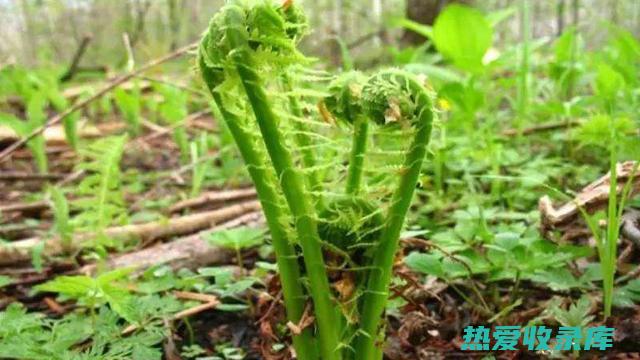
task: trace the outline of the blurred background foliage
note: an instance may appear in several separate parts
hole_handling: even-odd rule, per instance
[[[128,59],[126,41],[130,43],[137,61],[142,62],[197,40],[213,14],[224,1],[218,0],[1,0],[0,5],[0,65],[17,64],[25,66],[68,65],[83,42],[87,42],[86,52],[81,60],[81,67],[90,70],[118,69],[125,67]],[[359,68],[374,66],[382,62],[388,62],[390,56],[401,56],[400,48],[424,43],[424,37],[406,28],[403,18],[431,26],[439,12],[448,4],[454,2],[469,4],[488,13],[511,10],[515,13],[520,1],[511,0],[297,0],[303,5],[309,15],[313,32],[304,45],[307,53],[328,60],[328,64],[340,64],[342,51],[347,47]],[[591,49],[596,48],[605,40],[606,32],[602,30],[605,23],[613,23],[627,29],[636,35],[640,34],[640,0],[549,0],[545,1],[530,1],[531,24],[530,34],[533,39],[556,37],[567,27],[577,24],[582,35],[589,40],[586,46]],[[513,13],[495,27],[494,47],[519,41],[520,18]]]

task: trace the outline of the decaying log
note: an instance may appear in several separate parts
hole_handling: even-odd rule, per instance
[[[46,201],[34,201],[36,202],[22,203],[16,203],[0,206],[0,214],[5,214],[13,212],[32,212],[41,211],[45,210],[49,208],[49,203]]]
[[[58,180],[63,179],[67,174],[55,173],[35,173],[12,171],[7,172],[0,172],[0,181],[37,181]]]
[[[246,188],[244,189],[235,189],[223,191],[214,191],[206,192],[197,197],[180,201],[173,205],[168,210],[169,213],[175,213],[187,209],[197,208],[206,205],[213,205],[223,203],[234,200],[247,199],[256,197],[256,192],[254,188]]]
[[[230,206],[224,208],[166,220],[147,223],[108,228],[104,233],[107,237],[126,242],[138,239],[144,242],[167,237],[190,234],[216,225],[250,212],[260,211],[260,205],[258,201],[250,201]],[[0,247],[0,267],[29,260],[33,248],[42,241],[46,241],[43,256],[56,256],[66,251],[79,249],[97,235],[93,233],[75,234],[69,249],[64,248],[60,238],[56,237],[45,240],[38,238],[27,239],[14,242]]]
[[[227,229],[245,225],[255,225],[262,220],[262,214],[258,212],[251,212],[208,230],[169,242],[156,245],[152,247],[129,253],[117,255],[109,259],[103,266],[107,269],[112,269],[126,267],[134,267],[138,271],[143,271],[149,267],[164,264],[175,270],[183,268],[196,269],[200,267],[216,265],[227,264],[234,255],[233,251],[208,244],[203,235],[212,231]],[[79,272],[85,274],[94,274],[97,269],[97,264],[90,264],[81,268]]]
[[[555,207],[548,196],[543,196],[539,201],[539,208],[541,219],[541,233],[546,237],[553,231],[567,231],[573,228],[585,228],[584,224],[577,226],[582,220],[580,208],[591,214],[599,210],[606,208],[609,196],[610,180],[610,175],[608,172],[606,175],[588,185],[577,194],[574,199],[559,206]],[[626,162],[617,164],[617,194],[621,195],[622,191],[632,175],[636,163],[633,161]],[[640,174],[636,174],[632,180],[629,196],[632,197],[640,192]]]

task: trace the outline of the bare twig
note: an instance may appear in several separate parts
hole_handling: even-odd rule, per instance
[[[41,211],[49,208],[49,203],[45,201],[35,201],[37,202],[23,203],[19,203],[0,206],[0,214],[5,214],[11,212],[22,212],[37,211]]]
[[[88,105],[134,77],[154,67],[171,60],[175,59],[196,48],[198,44],[193,43],[179,49],[167,55],[149,62],[138,69],[116,78],[99,91],[86,99],[81,101],[62,112],[49,119],[41,126],[32,131],[30,134],[9,146],[0,153],[0,162],[7,160],[13,152],[23,146],[30,140],[42,133],[45,129],[62,121],[64,118]]]
[[[211,205],[223,203],[230,201],[251,198],[255,198],[256,192],[254,188],[245,188],[243,189],[236,189],[206,192],[195,198],[191,198],[178,202],[167,209],[169,213],[175,213],[187,209],[196,208],[205,205]]]
[[[172,321],[183,319],[197,314],[210,309],[217,307],[220,303],[218,299],[214,297],[207,302],[179,312],[174,314],[171,318],[171,322]],[[125,328],[121,333],[121,335],[126,335],[130,334],[134,332],[139,328],[138,325],[132,324]]]
[[[235,253],[230,250],[214,246],[208,243],[201,232],[151,247],[129,253],[115,255],[106,261],[100,269],[128,268],[132,267],[141,272],[150,267],[164,264],[175,270],[183,268],[196,269],[201,267],[228,263]],[[207,233],[255,223],[261,219],[261,212],[252,212],[233,219],[211,229],[203,230]],[[80,268],[79,273],[86,274],[95,274],[98,268],[96,264],[90,264]]]
[[[249,201],[217,210],[200,213],[162,221],[108,228],[104,232],[104,236],[125,241],[133,239],[140,239],[146,242],[156,239],[192,233],[208,228],[220,223],[250,212],[254,212],[260,209],[259,201]],[[65,250],[59,238],[55,237],[45,240],[38,238],[27,239],[14,242],[0,248],[0,265],[8,265],[30,259],[32,249],[42,241],[46,241],[44,255],[49,256],[60,254]],[[70,249],[79,249],[98,234],[84,233],[74,236]]]
[[[569,223],[573,222],[580,215],[580,209],[584,209],[587,213],[592,213],[597,210],[606,207],[610,189],[610,173],[607,174],[583,188],[574,198],[556,208],[548,196],[543,196],[539,201],[539,208],[541,216],[541,225],[543,234]],[[637,164],[633,161],[627,161],[622,163],[617,163],[617,185],[616,190],[619,195],[622,191],[625,184],[633,174],[633,170]],[[640,192],[640,177],[633,177],[629,196],[631,197]]]
[[[93,37],[89,34],[83,37],[77,49],[67,70],[60,78],[60,82],[65,82],[71,80],[75,75],[78,71],[80,61],[86,50],[89,44]]]
[[[509,137],[516,136],[520,134],[525,135],[530,135],[538,132],[542,132],[560,129],[569,128],[580,125],[582,123],[577,120],[573,120],[567,121],[552,122],[540,124],[535,125],[521,130],[515,129],[508,129],[503,131],[501,135]]]
[[[67,174],[51,173],[39,173],[17,172],[12,172],[0,172],[0,181],[15,181],[19,180],[26,181],[31,181],[54,180],[58,180],[64,178]]]

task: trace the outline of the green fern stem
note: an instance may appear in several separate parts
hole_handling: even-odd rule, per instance
[[[404,96],[409,96],[415,107],[411,121],[415,129],[415,135],[412,143],[406,155],[399,183],[392,197],[392,201],[378,245],[375,250],[367,285],[362,301],[362,306],[360,330],[361,335],[356,339],[355,348],[356,360],[376,360],[382,358],[382,351],[376,344],[379,339],[384,336],[381,327],[381,321],[388,298],[388,289],[392,275],[393,263],[398,246],[400,233],[410,206],[430,138],[433,115],[433,111],[430,97],[422,85],[412,76],[398,70],[389,70],[378,74],[371,79],[388,80],[398,86],[405,85],[399,90],[410,92]]]
[[[283,291],[283,296],[288,320],[294,323],[299,323],[304,313],[306,298],[302,284],[296,251],[293,246],[288,240],[287,233],[281,221],[285,216],[280,205],[283,201],[275,190],[276,179],[266,169],[263,157],[254,146],[254,137],[240,125],[241,121],[237,115],[226,108],[219,92],[215,90],[215,81],[211,71],[200,56],[199,61],[200,71],[229,130],[237,145],[255,187],[270,232],[275,253]],[[311,329],[304,329],[301,334],[293,337],[293,342],[298,358],[305,360],[318,360],[318,355]]]
[[[336,329],[337,319],[337,309],[332,299],[319,236],[316,217],[301,174],[295,169],[291,155],[286,147],[284,139],[278,128],[278,122],[262,85],[261,79],[254,69],[253,61],[248,43],[246,29],[243,25],[245,18],[241,8],[234,6],[229,6],[225,14],[226,36],[231,49],[230,57],[235,66],[255,115],[267,150],[294,220],[297,236],[301,246],[310,286],[310,292],[314,303],[321,356],[323,360],[340,360],[338,333]]]
[[[294,122],[296,133],[296,142],[302,154],[302,160],[303,164],[306,169],[311,169],[307,179],[310,188],[314,195],[316,210],[321,211],[324,207],[324,203],[322,195],[322,184],[319,172],[315,167],[317,163],[312,147],[313,142],[307,132],[308,130],[300,120],[304,119],[302,110],[298,98],[292,92],[294,88],[290,76],[283,74],[283,83],[285,88],[290,94],[288,97],[291,111],[298,120]]]
[[[353,123],[354,128],[347,179],[346,192],[349,195],[356,195],[359,193],[362,181],[364,159],[367,145],[369,122],[367,118],[361,115],[358,115]]]

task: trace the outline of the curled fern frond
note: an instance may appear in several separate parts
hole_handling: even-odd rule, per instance
[[[364,110],[373,121],[380,125],[393,124],[404,124],[408,122],[412,124],[420,119],[420,112],[425,109],[425,103],[430,103],[430,95],[417,78],[409,73],[399,70],[392,69],[382,71],[370,77],[363,89],[362,97]]]
[[[243,40],[239,43],[246,44],[254,55],[255,71],[267,71],[272,74],[279,74],[290,65],[305,62],[305,58],[297,49],[297,44],[307,31],[307,20],[302,10],[295,4],[278,5],[270,1],[246,0],[236,0],[226,5],[212,18],[207,32],[202,39],[199,53],[201,70],[204,65],[208,69],[205,80],[215,87],[221,84],[235,73],[234,66],[230,58],[231,53],[237,50],[227,36],[229,31]]]
[[[398,246],[400,234],[409,209],[429,142],[434,113],[430,94],[421,81],[409,73],[397,70],[384,70],[370,77],[363,90],[363,107],[374,122],[388,126],[392,124],[409,124],[413,132],[413,140],[405,154],[402,168],[399,174],[398,184],[391,199],[391,205],[386,215],[385,224],[372,258],[372,268],[369,273],[367,287],[362,299],[361,334],[357,339],[355,345],[357,360],[382,359],[382,352],[376,341],[384,335],[380,331],[380,322],[386,306],[394,259]]]
[[[329,92],[328,96],[324,98],[324,103],[327,109],[332,115],[336,119],[352,124],[355,122],[355,117],[362,113],[361,100],[362,92],[366,77],[361,73],[357,71],[352,71],[341,74],[330,83],[328,88]]]

